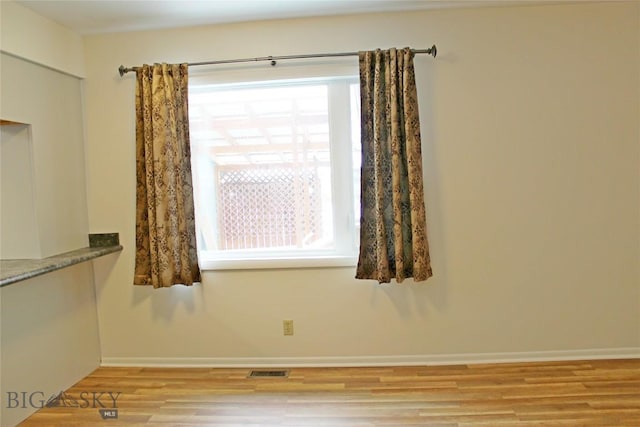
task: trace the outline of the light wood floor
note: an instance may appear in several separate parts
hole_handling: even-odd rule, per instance
[[[118,419],[103,420],[97,408],[60,407],[44,408],[23,422],[21,426],[221,426],[406,426],[459,426],[474,425],[497,426],[640,426],[640,360],[583,361],[418,367],[346,368],[291,368],[289,378],[246,378],[250,369],[216,369],[100,368],[66,392],[67,403],[75,400],[82,407],[81,393],[90,398],[93,392],[121,392],[116,401]],[[108,410],[114,406],[108,393],[98,399]]]

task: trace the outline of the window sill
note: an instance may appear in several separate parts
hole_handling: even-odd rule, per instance
[[[353,256],[325,256],[323,257],[285,258],[267,258],[245,259],[200,259],[200,267],[202,271],[235,270],[268,269],[289,269],[312,268],[351,267],[357,266],[357,257]]]

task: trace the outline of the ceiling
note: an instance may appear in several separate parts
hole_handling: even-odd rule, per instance
[[[349,14],[368,12],[400,11],[455,7],[496,5],[508,3],[533,3],[532,1],[518,0],[487,1],[481,0],[125,0],[15,0],[20,4],[39,14],[67,27],[80,34],[89,34],[144,30],[259,20]]]

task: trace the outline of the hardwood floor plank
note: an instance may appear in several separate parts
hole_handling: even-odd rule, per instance
[[[20,426],[163,426],[249,426],[274,427],[289,426],[375,427],[442,426],[581,426],[640,427],[640,359],[610,360],[438,366],[351,368],[295,368],[290,370],[288,378],[247,378],[250,369],[172,368],[100,368],[64,393],[70,399],[62,403],[77,402],[76,407],[68,406],[43,408],[23,422]],[[98,404],[80,407],[83,401],[97,403],[89,399],[81,400],[82,392],[85,397],[97,392]],[[102,419],[102,409],[117,409],[117,419]],[[109,399],[109,391],[118,399]]]

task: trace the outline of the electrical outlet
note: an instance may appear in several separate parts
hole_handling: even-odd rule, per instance
[[[294,329],[293,320],[283,320],[283,332],[285,336],[289,336],[294,335]]]

